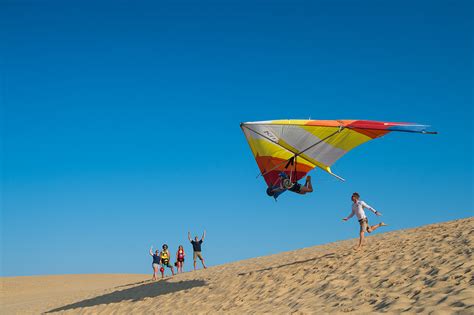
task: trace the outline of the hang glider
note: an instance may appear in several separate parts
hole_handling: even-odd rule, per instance
[[[365,142],[381,137],[391,132],[404,132],[428,134],[437,134],[428,130],[429,126],[411,123],[370,121],[366,120],[274,120],[272,121],[244,122],[240,125],[243,131],[258,165],[260,172],[268,186],[272,187],[279,179],[283,173],[294,183],[305,176],[309,172],[316,166],[341,180],[345,180],[331,171],[331,166],[346,153]]]

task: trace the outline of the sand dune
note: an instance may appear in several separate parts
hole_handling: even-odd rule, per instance
[[[474,314],[474,271],[473,260],[474,218],[464,219],[407,230],[380,234],[369,237],[364,252],[355,252],[351,249],[356,240],[350,240],[222,265],[194,272],[190,272],[155,282],[149,281],[150,275],[74,275],[2,278],[2,301],[0,310],[2,314],[56,312],[89,314],[170,313],[334,313],[350,312],[357,313],[382,312],[399,313],[404,311],[443,314],[451,313]]]

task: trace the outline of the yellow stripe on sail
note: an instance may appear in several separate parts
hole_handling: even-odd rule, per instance
[[[361,144],[373,139],[363,134],[357,132],[350,129],[342,129],[340,133],[336,134],[333,136],[329,137],[333,133],[338,130],[338,128],[330,127],[308,126],[299,126],[299,127],[312,134],[320,139],[325,139],[323,138],[328,137],[324,142],[336,148],[341,149],[347,152]],[[315,142],[319,141],[315,139]]]
[[[303,153],[297,157],[300,157],[304,160],[298,159],[298,163],[305,163],[302,161],[308,162],[330,173],[330,171],[329,166],[326,165],[312,158],[304,153]],[[278,143],[283,147],[284,147],[290,151],[298,153],[300,153],[301,152],[297,149],[293,147],[283,140],[281,138]]]
[[[252,152],[256,157],[257,155],[262,156],[269,156],[285,160],[288,160],[295,155],[287,150],[289,149],[284,148],[265,139],[261,139],[249,138],[248,141],[250,145]],[[303,164],[308,166],[314,168],[316,165],[302,159],[297,161],[299,164]]]

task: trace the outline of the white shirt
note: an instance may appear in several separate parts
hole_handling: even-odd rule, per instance
[[[352,210],[351,214],[346,218],[349,219],[354,216],[354,213],[357,217],[359,221],[360,220],[366,218],[365,212],[363,208],[364,208],[368,209],[374,213],[378,212],[377,211],[363,201],[360,200],[352,204]]]

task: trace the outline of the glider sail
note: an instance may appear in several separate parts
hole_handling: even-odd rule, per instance
[[[432,134],[436,132],[427,131],[429,126],[410,123],[384,122],[361,120],[275,120],[271,121],[265,121],[241,123],[241,127],[249,144],[261,172],[268,186],[272,186],[282,172],[286,173],[294,181],[301,179],[310,171],[316,167],[320,168],[334,176],[343,179],[331,172],[331,166],[346,153],[365,142],[381,137],[393,131]]]

